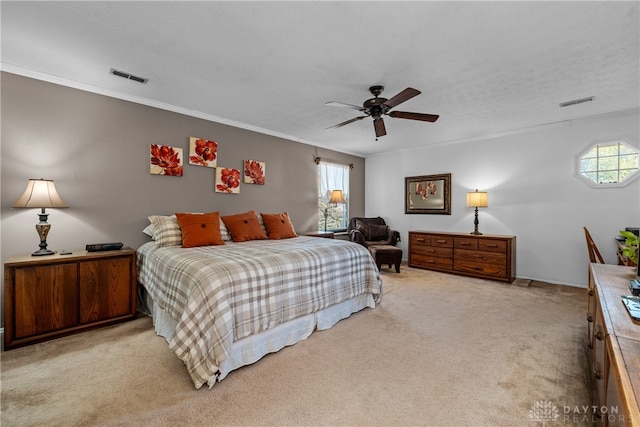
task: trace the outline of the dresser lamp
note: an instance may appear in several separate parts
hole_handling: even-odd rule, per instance
[[[40,208],[39,218],[40,222],[35,226],[40,238],[40,249],[33,253],[32,256],[37,256],[50,255],[55,253],[54,251],[47,249],[46,239],[51,226],[47,221],[48,214],[45,211],[46,208],[68,208],[68,205],[61,199],[55,187],[53,180],[48,180],[42,179],[29,179],[26,189],[20,198],[13,204],[12,208]]]
[[[487,192],[479,192],[477,189],[473,192],[468,192],[466,198],[466,207],[474,207],[475,209],[474,231],[469,234],[482,235],[478,230],[479,221],[478,220],[478,208],[483,207],[488,207],[488,197]]]
[[[327,229],[328,206],[330,204],[342,204],[346,203],[342,190],[332,190],[331,196],[324,211],[324,230],[326,233]]]

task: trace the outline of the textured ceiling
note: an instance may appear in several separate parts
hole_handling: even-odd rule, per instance
[[[514,132],[578,118],[639,108],[640,54],[639,2],[268,2],[1,2],[1,63],[4,70],[187,113],[349,153],[364,155]],[[360,105],[371,96],[367,88],[377,83],[385,86],[384,96],[389,98],[409,86],[423,93],[394,109],[441,115],[435,124],[384,116],[388,135],[376,140],[370,117],[330,131],[323,129],[360,115],[356,110],[326,106],[328,100]],[[150,79],[144,85],[109,75],[111,67]],[[560,109],[558,103],[595,95],[595,101]]]

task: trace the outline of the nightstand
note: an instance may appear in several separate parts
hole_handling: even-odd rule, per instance
[[[327,238],[334,239],[334,232],[326,231],[319,231],[315,232],[305,233],[306,236],[315,237]]]
[[[135,318],[137,290],[135,249],[127,248],[113,251],[97,252],[76,251],[66,255],[59,254],[37,257],[28,255],[12,257],[4,263],[5,310],[4,315],[4,349],[6,350],[85,331]]]

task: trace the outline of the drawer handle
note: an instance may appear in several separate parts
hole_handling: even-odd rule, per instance
[[[603,339],[603,333],[600,331],[596,331],[594,335],[596,339],[602,341]]]
[[[446,243],[446,240],[440,239],[435,241],[437,241],[437,243]]]
[[[436,262],[433,260],[428,260],[425,262],[433,264],[434,263]]]
[[[431,249],[426,249],[425,252],[431,253],[435,253],[435,250]]]
[[[497,246],[497,244],[486,244],[485,246],[487,247],[496,248]]]
[[[476,266],[472,268],[477,271],[482,271],[483,269],[482,267]]]
[[[415,239],[419,242],[423,242],[426,240],[423,238],[417,238]]]
[[[472,256],[475,258],[482,258],[483,260],[484,256],[480,254],[473,254]]]
[[[470,246],[470,243],[466,242],[460,242],[460,245],[463,246]]]
[[[588,314],[587,317],[587,321],[589,322],[593,322],[593,319],[591,314]]]
[[[603,378],[602,377],[601,373],[598,369],[594,369],[593,374],[595,378],[599,380]]]

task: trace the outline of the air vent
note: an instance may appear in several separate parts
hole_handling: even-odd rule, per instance
[[[111,68],[110,70],[110,74],[124,78],[135,81],[144,84],[148,83],[148,79],[130,74],[125,72],[121,71]]]
[[[584,98],[563,102],[559,104],[560,108],[562,108],[587,102],[593,101],[595,97],[593,96],[592,96]]]

